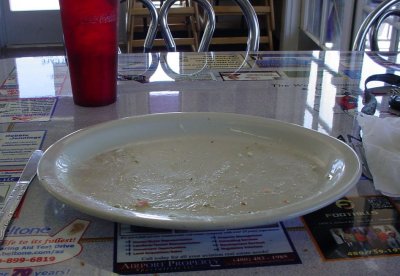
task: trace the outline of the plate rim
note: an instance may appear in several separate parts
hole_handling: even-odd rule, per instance
[[[122,118],[109,121],[86,127],[75,131],[65,136],[58,140],[46,149],[37,169],[38,178],[42,186],[54,197],[77,210],[96,217],[117,222],[131,224],[146,227],[189,230],[208,230],[249,227],[267,224],[289,219],[295,218],[322,208],[345,195],[359,180],[361,175],[361,162],[354,150],[348,145],[342,141],[331,136],[296,124],[275,119],[243,114],[219,112],[173,112],[169,113],[157,113],[132,116]],[[334,144],[343,147],[343,151],[347,151],[350,157],[353,157],[356,162],[356,172],[353,173],[350,181],[345,185],[341,185],[337,191],[327,199],[326,196],[317,196],[317,204],[302,209],[298,211],[284,212],[279,212],[275,215],[269,214],[265,214],[268,210],[261,212],[254,212],[250,214],[242,214],[226,216],[202,216],[203,219],[195,219],[177,220],[173,217],[169,217],[145,214],[145,212],[141,212],[130,210],[126,210],[115,208],[109,205],[107,211],[100,211],[70,198],[62,193],[59,189],[53,187],[54,181],[57,182],[54,178],[49,178],[46,174],[45,168],[49,167],[50,160],[48,159],[54,152],[61,149],[71,139],[80,135],[87,135],[94,131],[120,124],[124,125],[140,120],[147,119],[152,120],[158,117],[172,118],[177,116],[203,116],[234,119],[234,118],[259,121],[267,125],[271,124],[284,126],[297,129],[305,133],[310,133],[314,136],[324,137]],[[287,205],[282,207],[286,209]]]

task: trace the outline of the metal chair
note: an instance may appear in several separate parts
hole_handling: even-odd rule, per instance
[[[370,33],[370,47],[372,51],[379,51],[378,40],[378,32],[381,26],[385,19],[391,16],[395,16],[400,17],[400,10],[398,9],[392,9],[385,11],[378,19],[374,25],[372,25]]]
[[[146,53],[150,52],[152,48],[157,34],[158,24],[158,13],[156,8],[154,4],[151,0],[136,0],[143,4],[148,10],[150,14],[151,21],[149,25],[148,30],[144,42],[144,52]],[[135,8],[132,0],[128,0],[127,2],[128,16],[127,21],[128,41],[127,46],[128,44],[128,52],[130,52],[132,47],[132,38],[134,31],[134,20],[131,18],[134,14]]]
[[[215,14],[211,5],[207,0],[193,0],[196,2],[202,7],[207,14],[208,20],[206,25],[205,30],[198,48],[198,52],[203,52],[207,51],[212,37],[215,29]],[[169,11],[172,5],[179,0],[166,0],[163,4],[160,10],[159,15],[159,22],[162,34],[166,44],[168,51],[176,52],[177,51],[175,43],[167,21]]]
[[[157,10],[154,4],[151,0],[138,0],[142,3],[143,3],[146,8],[148,8],[149,12],[150,12],[151,20],[147,34],[145,38],[144,47],[144,52],[150,52],[153,46],[153,42],[156,37],[157,33],[158,23],[158,15]]]
[[[224,31],[219,35],[212,38],[211,45],[230,45],[247,44],[247,51],[257,51],[260,43],[268,45],[269,49],[273,51],[273,43],[272,32],[275,28],[274,9],[273,4],[274,0],[262,0],[250,3],[249,0],[234,0],[226,2],[220,5],[219,0],[208,0],[214,3],[213,6],[217,19],[221,16],[228,18],[233,18],[236,16],[243,16],[246,21],[249,32],[247,36],[239,33],[234,36],[224,35]],[[262,36],[260,33],[260,27],[258,21],[258,17],[264,18],[265,32]],[[251,41],[252,34],[257,41]],[[221,20],[221,26],[225,25]],[[200,22],[203,17],[200,16]]]
[[[234,0],[238,5],[242,11],[249,29],[247,44],[247,51],[258,51],[259,47],[260,37],[260,29],[258,20],[257,15],[254,9],[249,0]],[[215,28],[215,15],[214,10],[212,6],[208,1],[204,0],[193,0],[196,2],[204,9],[207,14],[208,19],[202,39],[197,52],[203,52],[208,50]],[[159,17],[161,30],[165,41],[166,41],[168,51],[176,52],[176,45],[174,41],[173,37],[168,26],[167,18],[169,10],[174,3],[179,0],[166,0],[160,10]]]
[[[249,32],[247,43],[247,51],[258,51],[259,47],[260,37],[260,29],[257,15],[252,5],[249,1],[250,0],[235,0],[235,1],[239,6],[242,10],[246,21],[248,26]]]
[[[379,51],[378,42],[378,32],[379,28],[384,20],[388,17],[392,15],[400,16],[400,10],[392,9],[395,5],[400,3],[400,0],[385,0],[376,7],[365,19],[361,25],[358,31],[353,44],[352,49],[354,51],[361,51],[365,49],[365,41],[368,34],[369,33],[371,44],[371,50],[375,51]]]

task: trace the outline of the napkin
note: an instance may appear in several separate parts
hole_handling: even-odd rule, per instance
[[[364,114],[359,114],[357,120],[362,130],[362,141],[369,169],[372,175],[375,188],[385,195],[393,197],[400,197],[400,117],[391,117],[381,118]]]

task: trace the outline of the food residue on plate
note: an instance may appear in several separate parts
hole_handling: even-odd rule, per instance
[[[72,168],[70,175],[71,188],[114,207],[149,213],[162,214],[192,213],[196,215],[224,215],[256,212],[287,205],[304,199],[321,189],[321,184],[326,180],[318,162],[311,156],[304,155],[302,150],[280,141],[276,142],[256,136],[246,136],[236,133],[229,135],[215,135],[211,138],[205,135],[190,135],[142,141],[102,153]]]

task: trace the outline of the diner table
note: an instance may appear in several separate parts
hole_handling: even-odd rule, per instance
[[[68,68],[64,56],[51,56],[8,58],[0,60],[0,208],[17,181],[32,151],[39,149],[44,151],[58,140],[78,130],[120,118],[158,113],[187,112],[207,112],[234,113],[267,118],[299,125],[339,139],[351,146],[360,154],[361,145],[360,128],[356,119],[363,106],[364,82],[369,75],[381,73],[397,73],[400,69],[393,65],[400,56],[396,53],[384,56],[371,52],[312,51],[290,52],[266,51],[264,52],[154,53],[119,54],[117,101],[111,105],[100,107],[81,107],[73,103]],[[215,275],[363,275],[370,273],[377,275],[396,275],[400,268],[400,217],[398,213],[400,202],[396,198],[383,195],[375,189],[373,182],[365,170],[359,182],[342,198],[316,212],[269,225],[248,228],[205,231],[190,231],[147,228],[115,222],[91,216],[60,201],[44,189],[36,177],[31,183],[15,214],[0,248],[0,275],[109,275],[128,274]],[[398,116],[389,108],[386,94],[376,95],[378,104],[374,116],[383,118]],[[385,225],[396,236],[392,245],[382,245],[383,241],[369,231],[373,228],[382,230]],[[359,239],[355,232],[365,234]]]

